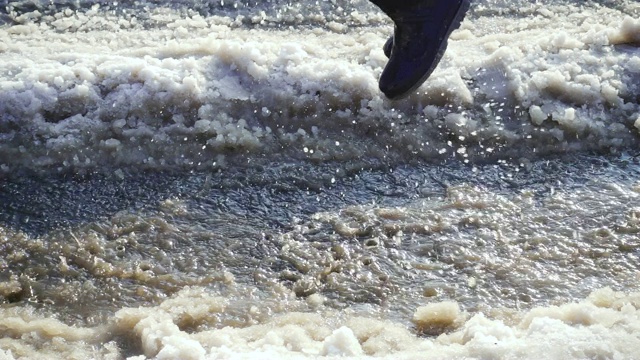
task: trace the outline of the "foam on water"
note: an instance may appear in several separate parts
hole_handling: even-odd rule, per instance
[[[640,23],[630,15],[638,13],[637,4],[625,2],[616,8],[567,5],[544,6],[535,4],[524,6],[517,16],[482,16],[483,6],[453,35],[447,54],[432,78],[406,101],[387,102],[377,90],[377,79],[386,61],[381,49],[390,29],[380,12],[352,10],[341,23],[323,14],[297,13],[301,19],[316,19],[318,26],[276,27],[269,25],[281,18],[254,18],[188,14],[157,6],[140,15],[115,13],[98,7],[41,14],[40,10],[15,16],[15,24],[0,28],[0,105],[1,169],[7,173],[20,169],[36,170],[104,170],[122,167],[161,169],[218,167],[237,157],[310,159],[316,161],[353,161],[364,158],[388,162],[422,159],[430,160],[527,157],[581,150],[615,151],[636,146],[640,114],[637,95],[640,78]]]

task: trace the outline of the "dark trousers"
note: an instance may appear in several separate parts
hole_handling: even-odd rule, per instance
[[[393,14],[397,11],[409,10],[413,8],[422,3],[433,3],[435,0],[369,0],[374,4],[379,7],[382,11],[391,16]],[[448,0],[439,0],[442,1],[450,1]]]

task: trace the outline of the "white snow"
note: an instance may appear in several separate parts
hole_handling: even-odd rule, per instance
[[[23,168],[39,171],[128,167],[160,169],[217,167],[212,160],[218,156],[264,153],[298,157],[303,147],[318,149],[303,156],[315,160],[357,160],[364,156],[406,159],[412,157],[435,160],[459,156],[454,152],[439,153],[451,135],[441,125],[453,114],[466,118],[480,130],[456,144],[467,148],[467,158],[529,156],[534,149],[540,154],[582,150],[622,149],[637,146],[637,132],[631,132],[638,114],[640,21],[612,8],[530,5],[522,18],[491,16],[471,17],[452,35],[447,54],[434,74],[415,94],[402,101],[391,102],[381,96],[376,81],[387,60],[380,50],[391,28],[380,24],[380,13],[356,13],[349,15],[362,26],[352,28],[329,22],[327,28],[275,29],[269,27],[248,29],[225,16],[183,16],[161,8],[148,15],[159,25],[144,25],[133,17],[124,19],[96,8],[45,15],[36,12],[20,17],[21,24],[0,27],[0,138],[0,168],[7,172]],[[491,143],[500,138],[499,151],[489,154],[478,144]],[[313,136],[297,134],[299,129],[318,129]],[[393,132],[388,125],[397,118],[405,119]],[[378,137],[362,136],[363,128]],[[336,148],[336,142],[354,144]],[[28,151],[18,153],[16,143]]]
[[[341,316],[327,309],[322,317],[313,313],[293,313],[274,317],[261,324],[241,328],[227,327],[202,331],[188,332],[181,330],[177,324],[187,325],[183,321],[200,322],[212,319],[208,313],[196,313],[189,311],[195,303],[215,303],[221,300],[208,294],[203,290],[192,288],[156,307],[125,309],[118,312],[112,325],[100,328],[71,328],[54,320],[42,319],[25,311],[2,309],[2,328],[18,336],[32,334],[19,340],[5,338],[0,341],[2,360],[22,357],[45,356],[52,358],[95,356],[110,358],[118,357],[115,347],[108,345],[97,352],[93,345],[118,333],[141,343],[145,356],[133,356],[128,359],[303,359],[307,358],[356,359],[378,358],[387,359],[411,359],[416,357],[470,359],[493,358],[514,358],[533,359],[543,355],[549,359],[614,358],[633,358],[640,350],[640,341],[637,336],[640,326],[640,295],[618,293],[605,288],[594,292],[587,300],[555,306],[542,307],[526,312],[504,312],[510,317],[507,322],[479,313],[461,322],[459,327],[435,338],[418,337],[399,324],[372,318]],[[447,308],[458,305],[433,303],[430,308]],[[32,341],[40,341],[45,347],[35,348],[28,344]],[[169,303],[180,306],[180,310],[172,308]]]

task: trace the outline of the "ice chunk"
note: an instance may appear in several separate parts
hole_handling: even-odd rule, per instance
[[[343,326],[333,332],[330,336],[325,339],[323,346],[321,355],[328,356],[350,356],[350,357],[363,355],[363,350],[358,340],[351,329]]]

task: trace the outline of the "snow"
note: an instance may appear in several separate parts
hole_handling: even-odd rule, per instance
[[[462,158],[457,148],[466,148],[465,159],[504,158],[585,150],[612,151],[637,146],[637,131],[632,131],[640,109],[635,94],[638,90],[640,21],[612,8],[528,5],[520,17],[472,16],[452,35],[447,54],[434,74],[415,94],[402,101],[387,101],[377,89],[377,79],[387,60],[381,50],[389,31],[378,12],[351,13],[363,29],[327,21],[326,28],[290,29],[259,25],[250,29],[230,17],[193,15],[188,16],[160,7],[151,10],[146,21],[120,17],[99,8],[44,14],[37,12],[22,15],[17,24],[0,27],[0,106],[1,168],[6,174],[22,168],[32,171],[109,171],[114,168],[158,169],[211,169],[221,165],[211,159],[271,154],[279,158],[355,161],[362,158],[442,160]],[[475,129],[454,144],[454,150],[442,152],[451,134],[465,126],[443,127],[443,122],[464,117]],[[335,147],[335,142],[354,144],[348,147]],[[484,146],[499,150],[488,154]],[[403,119],[392,129],[393,119]],[[377,137],[363,136],[365,129]]]

